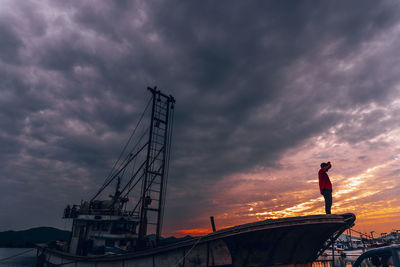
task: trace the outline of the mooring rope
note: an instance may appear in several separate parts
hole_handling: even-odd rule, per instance
[[[19,256],[27,253],[36,249],[37,248],[34,248],[27,250],[23,252],[18,253],[14,255],[4,258],[0,259],[0,263],[2,261],[6,261],[10,259],[15,258]]]
[[[174,266],[175,267],[179,266],[181,264],[182,260],[184,260],[190,253],[195,246],[197,246],[200,241],[203,237],[202,235],[197,241],[188,251]]]

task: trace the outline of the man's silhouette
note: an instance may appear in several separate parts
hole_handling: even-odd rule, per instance
[[[325,208],[326,214],[331,214],[332,198],[332,186],[331,182],[327,173],[328,171],[332,166],[330,162],[326,162],[328,163],[321,163],[321,168],[318,173],[319,179],[319,185],[321,194],[324,196],[325,202]]]

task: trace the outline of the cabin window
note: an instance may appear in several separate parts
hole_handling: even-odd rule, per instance
[[[125,230],[129,232],[133,231],[132,230],[132,224],[128,224],[128,223],[124,225]]]
[[[73,237],[78,237],[79,235],[79,227],[75,226],[74,228]]]
[[[93,230],[96,231],[105,231],[107,232],[109,228],[109,223],[105,223],[104,222],[100,223],[95,223],[93,226]]]
[[[125,246],[126,244],[127,243],[125,239],[121,240],[119,242],[120,247],[121,246]]]
[[[128,222],[130,223],[116,223],[113,225],[112,232],[113,234],[124,233],[130,233],[135,232],[135,224]]]
[[[105,242],[105,246],[108,247],[114,247],[115,243],[115,241],[113,240],[107,239]]]
[[[93,226],[93,230],[95,231],[99,231],[100,229],[100,224],[99,223],[95,223]]]
[[[109,223],[103,223],[101,227],[102,231],[108,231],[109,227]]]
[[[115,233],[120,233],[125,232],[125,230],[124,223],[115,223],[114,225],[114,229],[113,229]]]

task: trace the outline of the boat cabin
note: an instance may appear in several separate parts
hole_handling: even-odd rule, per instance
[[[96,200],[91,203],[85,202],[81,206],[75,205],[71,208],[67,206],[64,213],[64,218],[73,218],[72,229],[72,233],[68,250],[71,253],[79,255],[98,254],[106,254],[107,252],[120,253],[132,250],[136,247],[138,237],[137,228],[139,222],[139,218],[138,214],[132,214],[121,210],[121,204],[126,200],[122,199],[117,201],[107,200],[102,201]]]

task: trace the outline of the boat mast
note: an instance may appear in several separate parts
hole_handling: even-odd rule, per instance
[[[78,214],[86,215],[103,214],[123,216],[120,219],[136,220],[138,227],[138,247],[146,247],[146,236],[151,234],[155,236],[157,243],[160,239],[167,181],[174,109],[175,100],[173,96],[164,94],[156,87],[152,88],[148,87],[151,96],[133,132],[107,178],[94,196],[89,201],[82,204],[77,212],[72,212],[71,208],[65,211],[65,218],[77,218]],[[99,199],[109,188],[113,181],[117,181],[113,196],[109,195],[111,202]],[[145,127],[137,140],[133,142],[132,138],[142,124],[144,118],[149,118],[149,126]],[[151,105],[150,119],[147,114]],[[132,233],[136,233],[136,226]]]
[[[171,95],[166,95],[157,90],[157,87],[152,88],[148,87],[148,89],[152,94],[152,106],[147,154],[144,172],[144,176],[142,182],[141,201],[139,229],[139,243],[143,242],[146,235],[150,232],[156,235],[156,240],[158,243],[161,233],[162,220],[164,205],[166,181],[168,175],[168,167],[172,127],[171,118],[172,119],[175,100]]]

